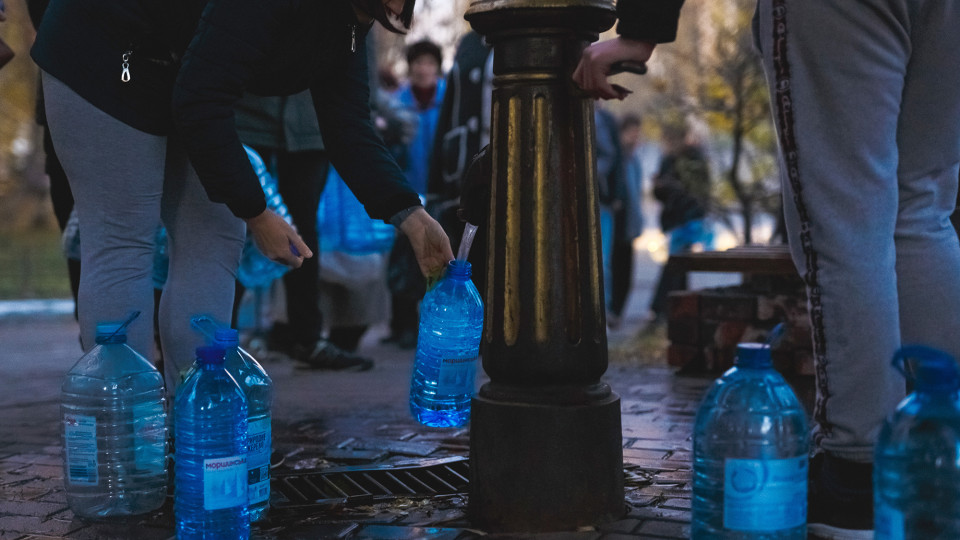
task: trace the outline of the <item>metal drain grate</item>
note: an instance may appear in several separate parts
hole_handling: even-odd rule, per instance
[[[411,465],[337,468],[276,474],[271,481],[271,506],[275,508],[293,508],[315,506],[349,504],[366,504],[401,497],[425,497],[463,493],[467,492],[469,473],[469,461],[465,456],[417,462]]]

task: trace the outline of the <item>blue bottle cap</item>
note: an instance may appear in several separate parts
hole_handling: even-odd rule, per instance
[[[223,347],[214,345],[215,346],[201,346],[196,349],[197,361],[202,364],[222,364],[225,360],[225,351]]]
[[[118,322],[106,322],[96,324],[96,332],[97,336],[102,336],[106,337],[114,334],[118,335],[126,333],[122,323]]]
[[[766,344],[758,343],[740,343],[737,347],[737,353],[735,363],[736,367],[758,369],[770,367],[772,363],[770,349]]]
[[[237,346],[239,343],[239,335],[238,330],[231,328],[219,328],[215,330],[214,338],[214,342],[229,346]]]
[[[939,393],[951,393],[960,389],[960,370],[952,356],[943,351],[929,347],[918,345],[912,345],[901,348],[894,356],[893,365],[909,380],[913,380],[916,390],[920,392]],[[911,369],[907,369],[907,359],[915,360],[909,364]]]
[[[96,328],[95,343],[109,343],[114,344],[127,342],[126,326],[122,323],[118,322],[109,322],[105,323],[97,323]]]

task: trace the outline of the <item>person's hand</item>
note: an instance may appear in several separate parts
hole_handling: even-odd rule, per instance
[[[303,241],[292,226],[270,209],[266,209],[259,215],[246,220],[248,227],[252,234],[257,247],[268,259],[296,268],[302,265],[304,259],[314,256],[312,252]]]
[[[599,99],[622,99],[630,92],[623,88],[608,82],[607,77],[610,73],[612,65],[617,62],[628,61],[643,63],[649,59],[655,46],[654,43],[633,40],[621,37],[595,43],[584,49],[577,67],[573,74],[573,81],[590,96]]]
[[[400,224],[400,229],[410,240],[421,272],[427,280],[428,284],[432,283],[436,278],[440,277],[449,261],[454,259],[449,239],[440,224],[435,220],[422,208],[418,208]]]

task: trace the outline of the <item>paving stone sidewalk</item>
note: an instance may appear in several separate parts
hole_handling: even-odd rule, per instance
[[[0,317],[0,359],[5,374],[0,379],[0,540],[55,539],[173,539],[172,505],[127,524],[91,524],[75,518],[65,502],[59,433],[59,387],[63,374],[79,356],[76,323],[67,315]],[[468,431],[427,429],[410,419],[405,398],[414,352],[380,344],[376,330],[364,340],[360,351],[376,359],[375,369],[364,373],[335,373],[298,370],[287,358],[264,354],[260,359],[274,379],[277,396],[274,412],[274,448],[285,456],[277,472],[373,463],[379,464],[468,455]],[[491,538],[540,538],[580,540],[613,540],[631,538],[688,538],[691,500],[691,431],[697,404],[712,378],[680,376],[664,366],[638,367],[618,362],[614,346],[605,379],[621,397],[627,510],[624,519],[587,530],[537,535],[485,535]],[[272,510],[269,520],[254,527],[253,539],[343,538],[398,539],[414,538],[461,539],[484,537],[484,532],[471,530],[465,516],[466,496],[456,495],[430,498],[404,498],[367,505],[328,505],[311,509]]]

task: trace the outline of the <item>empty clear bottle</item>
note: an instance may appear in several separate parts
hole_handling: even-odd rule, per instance
[[[248,409],[247,399],[235,380],[225,369],[225,350],[218,345],[197,348],[197,366],[187,380],[179,386],[175,400],[175,489],[174,512],[178,540],[197,539],[247,539],[250,531],[248,511],[247,427]]]
[[[62,385],[61,404],[65,488],[68,505],[77,516],[95,519],[135,515],[153,511],[164,503],[167,488],[166,441],[166,419],[163,377],[152,364],[126,344],[127,336],[122,324],[98,324],[96,331],[96,345],[78,361],[68,373]]]
[[[250,521],[255,522],[265,517],[269,505],[270,487],[270,459],[272,446],[271,427],[271,407],[273,399],[273,384],[271,379],[259,363],[246,351],[239,347],[239,338],[237,329],[216,329],[214,337],[215,343],[225,349],[225,367],[246,395],[248,402],[247,466],[248,470],[248,505]]]
[[[891,540],[915,539],[932,540],[960,539],[960,405],[958,399],[960,376],[955,360],[944,352],[921,346],[909,346],[898,351],[894,358],[894,366],[914,382],[914,392],[901,402],[882,428],[875,451],[874,482],[874,504],[875,538]],[[912,370],[905,369],[909,359]]]
[[[474,393],[475,375],[483,324],[483,304],[477,289],[470,279],[471,263],[461,260],[449,262],[445,277],[425,295],[421,303],[418,342],[409,400],[411,413],[422,424],[435,427],[451,427],[463,425],[469,420],[471,399]]]
[[[755,343],[739,344],[735,365],[713,384],[706,395],[697,414],[694,431],[694,469],[692,515],[692,539],[806,539],[806,518],[809,438],[805,411],[791,388],[779,373],[772,368],[769,346]]]

